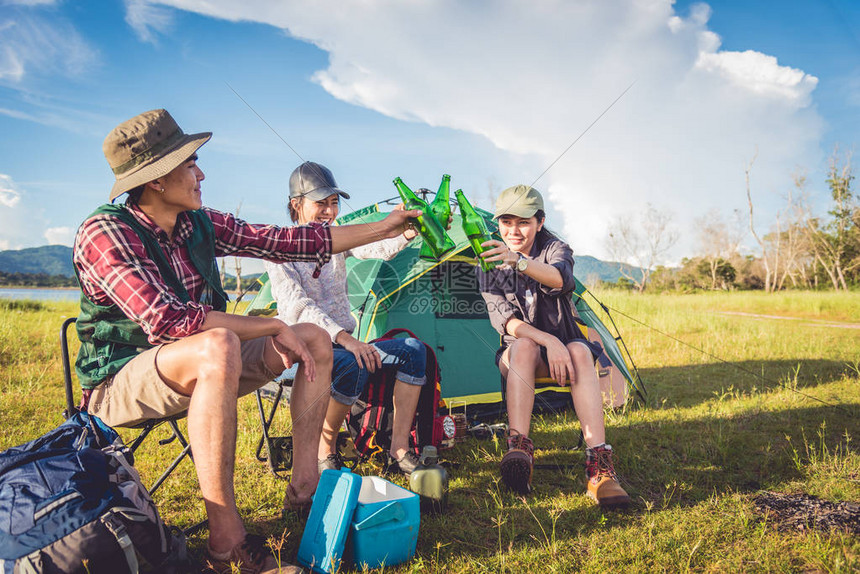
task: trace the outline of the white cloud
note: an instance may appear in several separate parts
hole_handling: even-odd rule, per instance
[[[696,66],[702,69],[719,74],[734,84],[764,96],[770,96],[777,100],[793,101],[802,107],[809,105],[811,92],[816,88],[818,80],[800,70],[777,65],[777,58],[749,50],[744,52],[701,53]]]
[[[172,15],[170,11],[155,5],[147,0],[125,0],[126,10],[126,21],[135,32],[140,40],[149,43],[156,44],[157,34],[166,32],[172,25]]]
[[[53,227],[46,229],[43,235],[49,245],[61,245],[72,246],[76,230],[70,227]]]
[[[31,72],[72,77],[80,75],[98,60],[98,54],[81,36],[70,23],[55,16],[45,17],[31,7],[51,2],[17,2],[24,7],[7,12],[0,19],[0,81],[16,84],[20,82]]]
[[[9,208],[14,208],[19,203],[21,196],[10,176],[4,174],[0,174],[0,205]]]
[[[635,79],[635,87],[536,184],[550,200],[550,224],[563,228],[577,252],[604,255],[602,245],[612,214],[645,208],[646,203],[673,210],[679,223],[690,222],[714,206],[726,210],[745,206],[744,166],[759,150],[751,181],[760,222],[772,215],[778,191],[791,185],[790,174],[797,166],[817,164],[823,122],[811,104],[817,79],[801,71],[780,65],[775,57],[753,51],[721,52],[719,35],[707,27],[711,10],[705,3],[694,6],[687,15],[675,13],[672,0],[613,0],[586,2],[500,0],[491,4],[455,0],[427,2],[312,0],[276,4],[262,0],[165,0],[158,3],[232,21],[255,21],[276,26],[329,52],[329,65],[313,77],[332,96],[395,118],[458,129],[485,136],[499,148],[521,156],[509,165],[489,167],[506,173],[502,186],[531,182]],[[529,166],[511,177],[515,165]]]
[[[15,249],[20,247],[21,238],[27,234],[28,224],[23,223],[27,220],[26,211],[21,201],[23,194],[11,176],[0,173],[0,249]]]
[[[29,195],[8,175],[0,173],[0,249],[17,249],[41,245],[45,242],[40,230],[47,228],[49,224],[45,217],[44,208],[38,205],[31,205],[32,199],[28,202]],[[54,234],[59,238],[59,234]]]

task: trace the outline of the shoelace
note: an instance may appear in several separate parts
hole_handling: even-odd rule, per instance
[[[520,449],[531,455],[533,454],[533,443],[529,438],[521,434],[517,433],[516,435],[512,435],[508,437],[508,448]]]
[[[601,478],[605,476],[612,478],[617,478],[615,473],[610,451],[601,449],[602,450],[592,451],[593,455],[589,457],[586,463],[589,478]]]

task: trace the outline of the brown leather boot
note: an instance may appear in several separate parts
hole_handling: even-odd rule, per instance
[[[528,494],[531,490],[531,482],[534,458],[534,448],[531,440],[511,428],[507,441],[508,449],[500,464],[500,472],[504,483],[511,489],[521,494]]]
[[[614,470],[612,459],[612,447],[607,444],[593,449],[588,448],[586,454],[587,495],[591,498],[602,508],[615,508],[628,506],[631,498],[621,486]]]

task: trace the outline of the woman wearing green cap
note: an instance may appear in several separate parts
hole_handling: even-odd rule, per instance
[[[533,463],[533,444],[528,437],[537,377],[550,377],[563,386],[569,385],[576,413],[580,421],[587,448],[586,453],[587,494],[602,507],[615,507],[629,504],[629,497],[619,483],[613,467],[611,446],[605,443],[602,398],[594,362],[602,352],[601,344],[592,342],[585,337],[574,319],[571,297],[575,284],[573,272],[574,260],[570,246],[544,228],[545,213],[541,194],[531,186],[517,185],[502,192],[496,203],[495,215],[503,241],[491,240],[482,244],[490,248],[481,255],[488,260],[505,264],[488,273],[477,268],[479,285],[487,307],[490,320],[503,337],[502,345],[496,355],[496,362],[505,380],[509,426],[507,449],[500,466],[502,480],[513,490],[523,493],[530,492]]]

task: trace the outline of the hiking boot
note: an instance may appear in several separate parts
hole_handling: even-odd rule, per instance
[[[591,498],[602,508],[614,508],[627,506],[631,498],[621,486],[614,470],[612,459],[612,447],[607,444],[593,449],[586,449],[587,495]]]
[[[318,460],[318,467],[320,474],[325,470],[341,470],[343,466],[343,461],[339,453],[335,453],[327,455],[324,459]]]
[[[278,567],[278,563],[261,536],[247,534],[244,541],[223,556],[216,556],[207,547],[203,571],[206,574],[305,574],[307,571],[300,567],[284,564]]]
[[[388,455],[386,468],[386,472],[391,473],[397,473],[409,476],[420,464],[419,458],[415,453],[410,450],[408,450],[401,459],[395,460],[390,453]]]
[[[507,451],[503,457],[500,466],[501,477],[507,487],[521,494],[528,494],[531,490],[531,481],[534,462],[534,449],[532,440],[512,429],[507,439]]]

